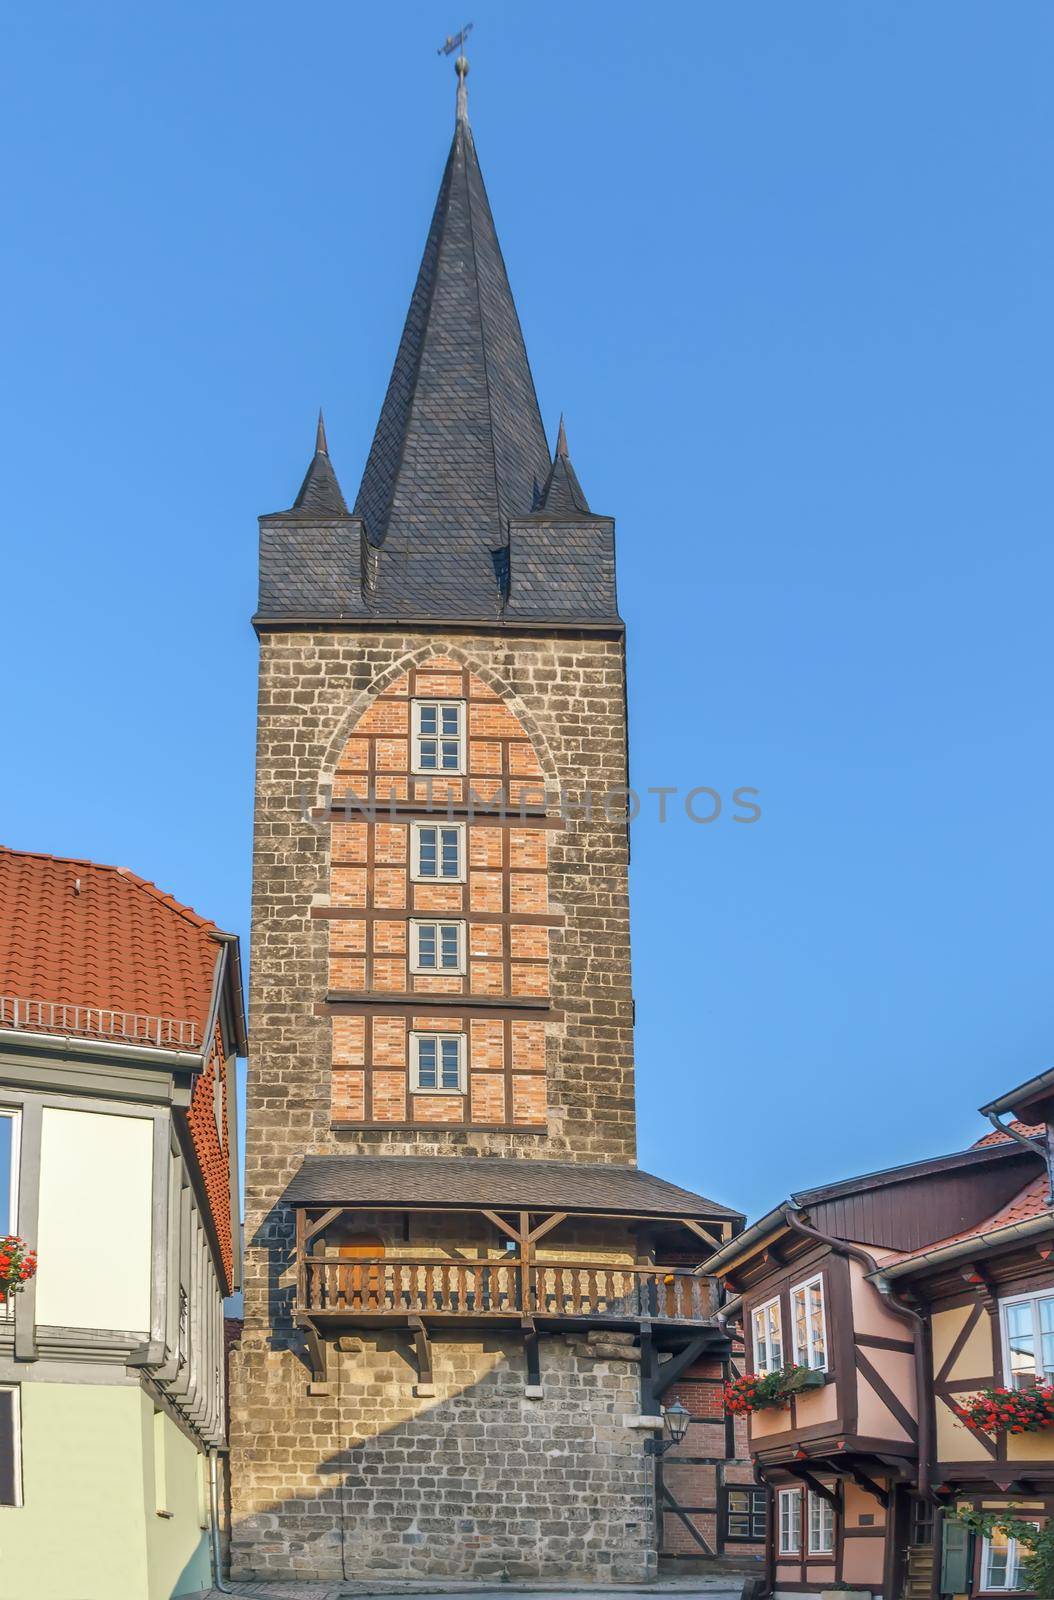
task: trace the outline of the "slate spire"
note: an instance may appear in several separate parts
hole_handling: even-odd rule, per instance
[[[455,131],[396,359],[354,510],[365,523],[367,541],[380,552],[374,607],[385,614],[470,618],[495,616],[501,609],[500,567],[510,518],[530,513],[549,471],[549,455],[530,368],[467,117],[466,62],[459,58]]]
[[[329,457],[323,414],[320,408],[317,425],[315,451],[291,511],[299,514],[323,519],[336,516],[347,517],[348,511],[336,475]]]
[[[555,514],[590,515],[590,508],[571,462],[568,449],[564,418],[561,414],[554,458],[538,503],[537,511]]]

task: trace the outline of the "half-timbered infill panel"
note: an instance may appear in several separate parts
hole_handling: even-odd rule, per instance
[[[329,984],[323,1003],[333,1027],[332,1122],[337,1127],[488,1127],[544,1132],[547,1126],[546,1023],[553,1018],[549,943],[565,919],[549,895],[549,835],[561,819],[547,810],[547,787],[554,812],[558,803],[529,732],[500,694],[455,658],[436,654],[380,688],[352,728],[336,764],[330,805],[321,813],[331,826],[330,904],[316,909],[328,926]]]

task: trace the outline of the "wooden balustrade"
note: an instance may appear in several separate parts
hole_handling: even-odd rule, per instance
[[[713,1281],[690,1272],[592,1262],[533,1262],[525,1269],[520,1259],[507,1257],[487,1261],[402,1259],[351,1260],[307,1255],[300,1259],[298,1273],[298,1309],[311,1314],[344,1315],[350,1318],[419,1315],[446,1315],[476,1318],[520,1313],[534,1316],[599,1320],[655,1320],[699,1323],[711,1320],[716,1308]]]

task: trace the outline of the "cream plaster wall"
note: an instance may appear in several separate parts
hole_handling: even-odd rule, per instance
[[[153,1125],[150,1119],[45,1107],[43,1112],[36,1310],[38,1323],[147,1333],[150,1325],[150,1299]]]

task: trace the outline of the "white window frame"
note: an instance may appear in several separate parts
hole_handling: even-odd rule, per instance
[[[783,1556],[801,1556],[802,1515],[802,1491],[798,1488],[780,1489],[777,1496],[778,1508],[778,1555]],[[792,1537],[794,1542],[789,1542]]]
[[[12,1444],[13,1466],[13,1499],[10,1503],[0,1502],[0,1508],[13,1509],[22,1507],[24,1503],[23,1487],[21,1392],[21,1385],[17,1383],[1,1383],[0,1390],[12,1393],[12,1425],[13,1435]]]
[[[410,1088],[412,1093],[433,1094],[465,1093],[467,1073],[467,1037],[465,1033],[442,1030],[422,1030],[410,1032]],[[439,1082],[434,1086],[423,1086],[420,1081],[420,1045],[423,1040],[454,1040],[458,1047],[458,1087],[444,1086]],[[441,1075],[439,1068],[439,1050],[437,1046],[437,1081]]]
[[[17,1108],[7,1107],[0,1107],[0,1116],[11,1121],[11,1154],[9,1202],[10,1234],[17,1235],[19,1230],[18,1208],[20,1167],[21,1113]]]
[[[817,1273],[791,1287],[789,1294],[790,1334],[794,1364],[824,1372],[828,1371],[830,1341],[826,1313],[826,1305],[823,1274]],[[820,1317],[823,1336],[823,1363],[814,1362],[813,1332],[809,1316],[808,1291],[817,1286],[819,1290]],[[795,1297],[800,1291],[805,1297],[805,1311],[806,1361],[801,1361],[797,1338],[797,1319],[795,1315]]]
[[[1021,1592],[1021,1547],[1016,1539],[1007,1538],[1007,1556],[1006,1583],[999,1585],[993,1585],[991,1579],[991,1566],[992,1544],[990,1537],[985,1536],[982,1541],[979,1590],[983,1592]]]
[[[1054,1362],[1050,1367],[1051,1379],[1047,1379],[1047,1369],[1043,1360],[1043,1336],[1040,1323],[1039,1302],[1046,1300],[1054,1301],[1054,1286],[1043,1291],[1006,1297],[999,1302],[1000,1327],[1004,1381],[1009,1388],[1016,1388],[1011,1360],[1008,1312],[1011,1308],[1025,1304],[1031,1305],[1032,1322],[1033,1353],[1038,1365],[1034,1377],[1036,1382],[1054,1381]]]
[[[410,970],[412,974],[426,976],[464,976],[466,969],[466,922],[455,917],[412,918],[410,922]],[[444,927],[454,927],[457,931],[457,950],[458,958],[456,967],[438,965],[434,967],[422,967],[419,963],[419,934],[422,927],[432,927],[436,929],[436,946],[438,959],[441,942],[439,930]]]
[[[779,1294],[751,1310],[751,1320],[753,1346],[754,1372],[760,1375],[766,1375],[774,1371],[781,1370],[784,1364],[783,1351],[783,1337],[781,1303]],[[772,1361],[772,1340],[767,1317],[775,1307],[776,1330],[779,1343],[780,1358],[778,1364]],[[758,1318],[762,1319],[762,1329],[759,1337]],[[765,1351],[764,1360],[761,1355],[762,1345]]]
[[[810,1490],[807,1497],[808,1527],[808,1543],[807,1547],[809,1555],[833,1555],[835,1545],[835,1526],[834,1507],[821,1496]]]
[[[416,775],[438,778],[463,775],[466,769],[466,701],[456,698],[429,698],[412,700],[411,709],[412,749],[412,772]],[[456,767],[423,767],[421,763],[421,739],[435,737],[440,743],[444,736],[439,732],[435,735],[422,735],[420,724],[421,720],[421,711],[424,706],[437,707],[437,731],[441,720],[442,709],[453,707],[458,711],[458,759]]]
[[[437,821],[433,823],[410,823],[411,877],[413,881],[436,885],[464,883],[466,876],[466,852],[465,827],[463,823]],[[427,829],[434,829],[437,835],[437,868],[442,863],[442,841],[440,836],[443,831],[451,831],[456,834],[458,843],[458,872],[449,877],[439,872],[433,876],[423,875],[421,869],[421,833]]]

